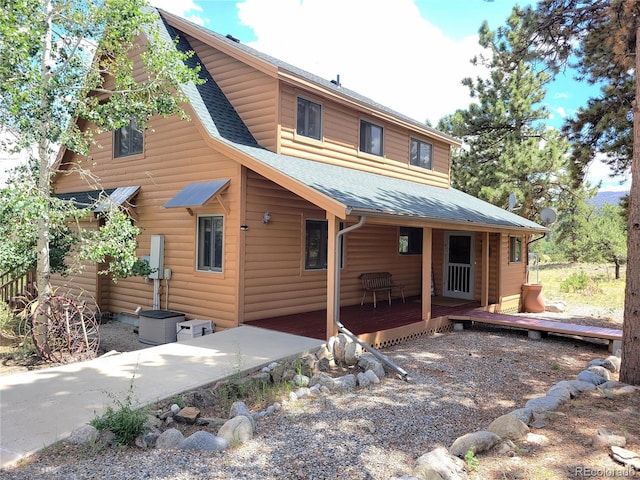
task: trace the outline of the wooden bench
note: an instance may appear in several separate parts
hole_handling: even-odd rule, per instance
[[[391,290],[395,288],[400,290],[402,297],[403,303],[405,302],[404,291],[404,285],[395,284],[392,280],[392,275],[388,272],[371,272],[369,273],[363,273],[358,277],[361,281],[363,290],[364,290],[361,302],[363,306],[367,292],[371,292],[373,296],[373,300],[374,308],[376,308],[377,302],[377,297],[376,299],[377,292],[381,292],[386,291],[388,297],[389,305],[391,305]]]

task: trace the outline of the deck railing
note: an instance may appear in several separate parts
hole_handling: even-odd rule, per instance
[[[35,276],[35,271],[30,270],[25,273],[23,270],[13,270],[0,275],[0,301],[5,304],[9,305],[10,309],[15,309],[25,305],[29,301],[35,297],[36,293],[35,285],[36,285]]]

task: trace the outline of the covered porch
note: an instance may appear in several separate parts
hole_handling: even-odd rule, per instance
[[[422,320],[422,300],[418,297],[407,297],[405,304],[399,299],[393,299],[391,306],[385,301],[379,301],[376,308],[371,304],[345,306],[340,309],[340,318],[343,325],[362,340],[376,348],[393,345],[405,340],[452,329],[452,324],[448,318],[452,315],[464,315],[476,308],[480,307],[480,302],[442,297],[432,297],[431,306],[432,319]],[[327,338],[327,310],[317,310],[310,312],[288,315],[244,322],[248,325],[323,340]]]

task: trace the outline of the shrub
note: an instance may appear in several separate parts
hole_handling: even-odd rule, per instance
[[[581,271],[572,273],[571,275],[561,282],[560,286],[560,290],[564,292],[582,292],[586,290],[589,283],[589,278],[585,272]]]
[[[103,416],[97,416],[90,422],[92,426],[99,430],[108,430],[114,433],[114,443],[118,446],[126,446],[132,444],[136,438],[146,430],[147,413],[146,409],[133,407],[132,390],[131,387],[128,393],[124,400],[115,399],[115,408],[108,406]]]

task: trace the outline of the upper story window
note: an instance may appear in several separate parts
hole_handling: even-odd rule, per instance
[[[114,158],[124,157],[143,153],[143,132],[137,128],[136,122],[132,119],[129,124],[122,127],[114,132]]]
[[[297,103],[297,121],[296,134],[320,140],[322,136],[322,106],[319,104],[304,98],[298,96]]]
[[[410,145],[410,165],[417,166],[426,169],[432,170],[432,153],[433,149],[432,144],[416,139],[412,138]]]
[[[523,240],[522,236],[509,236],[509,261],[512,263],[518,263],[522,262],[522,252]]]
[[[380,156],[383,156],[383,129],[382,127],[363,120],[360,120],[360,151]]]
[[[198,217],[197,234],[197,270],[202,271],[222,272],[223,246],[223,217],[218,215],[202,216]]]

